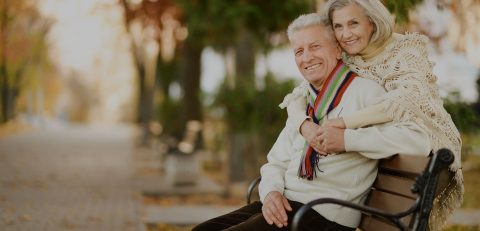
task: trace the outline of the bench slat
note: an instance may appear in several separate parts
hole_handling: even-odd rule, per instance
[[[370,197],[366,205],[391,213],[397,213],[406,210],[411,207],[412,204],[415,203],[415,200],[410,198],[405,197],[373,189],[371,193]]]
[[[397,231],[400,229],[395,226],[382,220],[369,216],[365,215],[362,217],[362,221],[359,227],[360,230],[365,231]]]
[[[373,187],[378,190],[383,191],[389,192],[395,194],[397,194],[413,199],[417,198],[417,195],[412,193],[410,189],[411,189],[411,187],[415,182],[413,179],[400,177],[387,174],[379,173]]]
[[[395,155],[394,157],[387,159],[381,159],[379,166],[379,172],[387,171],[391,171],[396,172],[401,175],[405,175],[411,178],[414,178],[420,174],[424,170],[428,163],[430,157],[424,156],[402,155]]]

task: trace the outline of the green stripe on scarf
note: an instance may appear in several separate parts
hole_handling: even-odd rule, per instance
[[[346,89],[356,76],[356,74],[350,71],[348,67],[341,61],[339,61],[334,69],[326,79],[320,91],[317,92],[310,84],[309,93],[307,97],[308,102],[307,109],[307,113],[313,120],[317,124],[321,125],[325,116],[332,110],[335,108],[340,101]],[[311,181],[316,175],[316,169],[320,170],[318,166],[319,156],[317,152],[306,142],[303,154],[301,160],[298,172],[298,176]]]

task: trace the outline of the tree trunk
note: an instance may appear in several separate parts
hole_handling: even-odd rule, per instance
[[[231,183],[235,182],[239,182],[245,180],[245,160],[244,156],[248,153],[247,147],[248,147],[249,136],[245,133],[234,131],[229,135],[230,143],[230,150],[229,167],[230,165],[229,172],[229,180]]]
[[[1,92],[0,96],[1,110],[0,118],[2,123],[5,123],[9,118],[8,106],[9,102],[9,86],[7,72],[7,59],[6,55],[7,43],[7,31],[8,9],[8,1],[3,0],[1,4],[0,27],[0,88]]]
[[[253,36],[245,29],[240,35],[239,39],[235,47],[235,65],[236,73],[235,77],[236,87],[255,86],[254,82],[255,80],[255,50]],[[231,183],[246,180],[246,175],[245,162],[254,159],[255,153],[252,148],[253,142],[251,138],[253,134],[247,135],[253,131],[248,131],[244,134],[238,133],[239,131],[232,131],[233,133],[237,133],[230,136],[230,174],[229,174]]]
[[[187,39],[184,45],[183,50],[183,72],[181,77],[182,81],[181,82],[183,93],[183,102],[181,106],[181,116],[182,120],[183,130],[187,121],[193,120],[202,121],[202,114],[200,96],[200,86],[201,64],[201,54],[203,47],[198,45],[191,39]]]
[[[244,30],[239,34],[239,39],[235,47],[235,61],[236,81],[238,84],[238,81],[246,81],[252,83],[252,86],[254,86],[255,76],[255,46],[252,34],[248,30]]]

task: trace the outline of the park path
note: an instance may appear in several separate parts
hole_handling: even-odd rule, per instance
[[[133,147],[133,128],[128,126],[116,126],[112,127],[67,125],[35,130],[5,137],[0,139],[0,230],[5,231],[52,231],[70,231],[74,230],[103,231],[117,230],[122,231],[144,231],[147,224],[164,223],[184,225],[194,224],[230,211],[238,207],[226,206],[183,205],[157,206],[143,204],[141,192],[158,192],[167,195],[182,192],[177,188],[173,188],[164,177],[135,175],[135,169],[146,164],[156,163],[150,158],[146,159],[144,164],[138,164],[138,156]],[[449,220],[449,224],[478,225],[480,220],[480,210],[470,210],[458,209]],[[210,192],[219,193],[221,189],[206,178],[200,177],[200,184],[189,191],[200,193]]]
[[[127,126],[104,127],[94,126],[78,126],[71,125],[64,127],[39,129],[10,136],[0,139],[0,231],[26,230],[44,231],[51,230],[76,230],[103,231],[114,230],[122,231],[145,230],[145,226],[141,221],[141,194],[132,187],[134,170],[131,162],[133,145],[131,128]]]

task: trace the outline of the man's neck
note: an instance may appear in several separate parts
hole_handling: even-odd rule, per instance
[[[321,83],[316,85],[312,83],[310,83],[310,85],[316,92],[317,93],[321,90],[326,80],[330,78],[331,75],[335,74],[337,68],[343,64],[343,62],[340,58],[337,63],[335,67],[331,70],[329,74]]]

